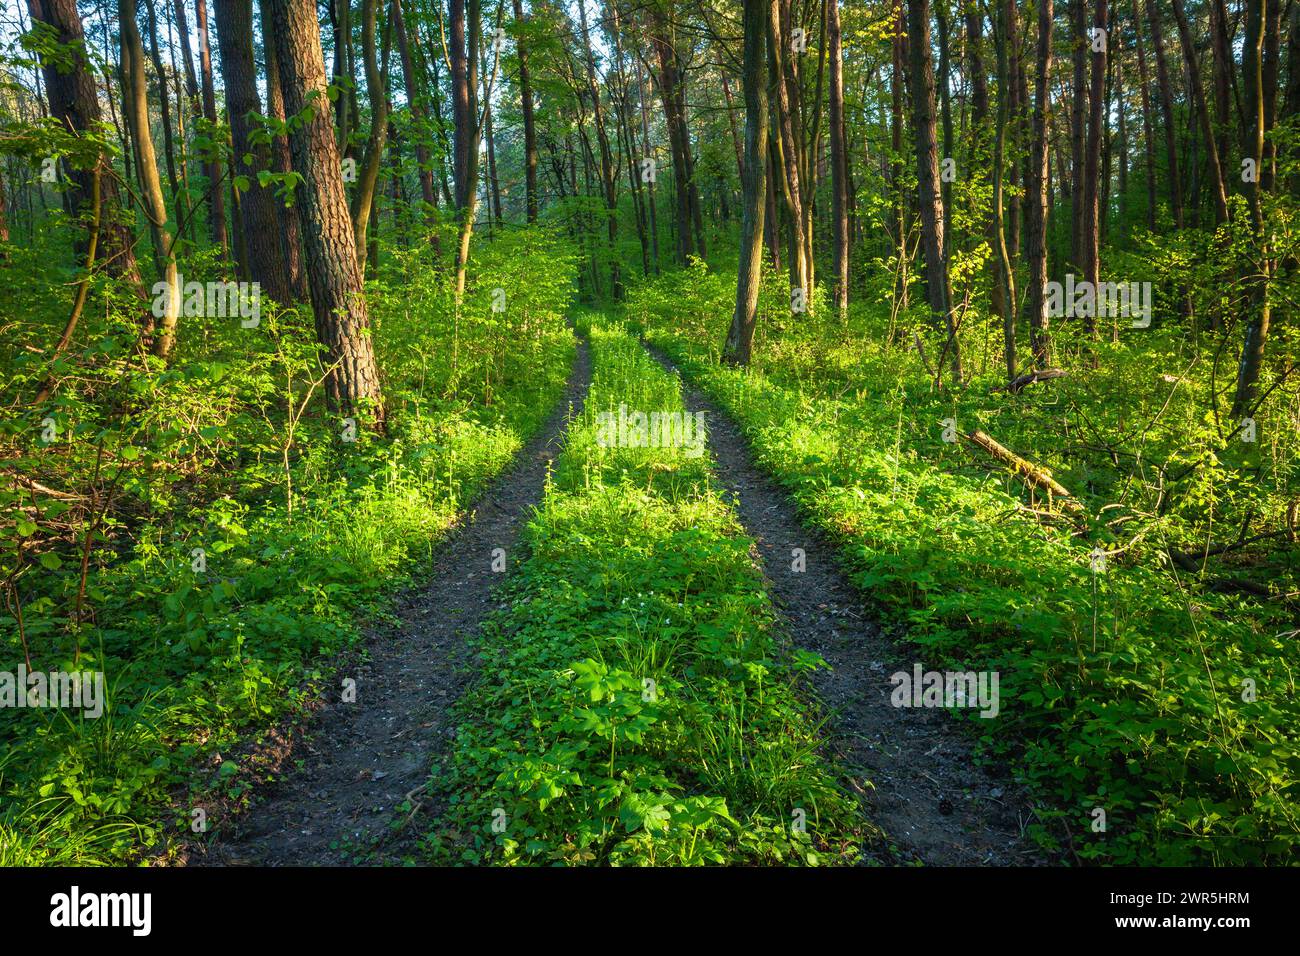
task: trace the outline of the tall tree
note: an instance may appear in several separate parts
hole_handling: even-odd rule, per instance
[[[1108,0],[1094,0],[1092,28],[1089,33],[1091,56],[1091,88],[1089,94],[1089,110],[1081,206],[1082,222],[1079,237],[1081,244],[1081,261],[1084,277],[1094,290],[1100,286],[1100,197],[1102,192],[1100,174],[1103,141],[1108,123],[1105,89],[1109,43]],[[1094,308],[1085,318],[1085,327],[1090,331],[1095,331],[1097,326]]]
[[[327,81],[314,0],[268,0],[287,115],[306,117],[291,127],[290,142],[294,170],[302,179],[294,199],[300,214],[306,266],[318,340],[323,346],[327,396],[332,406],[350,416],[368,412],[374,425],[383,428],[384,407],[352,227],[342,179],[341,160],[329,112],[321,107],[327,100]]]
[[[774,14],[778,0],[744,0],[743,21],[744,46],[742,76],[746,115],[742,199],[743,206],[736,303],[723,352],[724,360],[732,364],[747,365],[751,357],[762,266],[763,224],[766,209],[768,116],[767,73],[768,21]]]
[[[227,249],[228,243],[221,166],[219,157],[223,145],[213,141],[204,162],[205,171],[208,181],[211,235],[213,243],[223,251]],[[217,115],[213,77],[206,0],[195,0],[197,27],[199,35],[200,71],[203,115],[215,136],[219,126],[219,119]]]
[[[930,13],[928,0],[907,0],[907,29],[913,109],[914,142],[918,173],[921,232],[926,263],[927,293],[933,320],[946,337],[943,352],[949,358],[954,379],[960,384],[962,377],[960,348],[950,298],[948,264],[945,252],[945,217],[940,185],[935,87],[931,55]]]
[[[181,297],[173,239],[167,227],[168,216],[150,128],[143,44],[138,28],[136,0],[119,0],[118,8],[123,96],[123,111],[135,146],[143,209],[147,220],[156,259],[163,271],[165,288],[163,294],[163,308],[153,345],[153,353],[164,361],[169,357],[174,344]]]
[[[1047,244],[1047,229],[1049,209],[1049,120],[1051,89],[1053,23],[1053,0],[1040,0],[1038,7],[1038,38],[1033,121],[1033,141],[1031,149],[1031,179],[1028,197],[1028,262],[1029,272],[1026,309],[1035,364],[1041,370],[1051,365],[1051,342],[1046,298],[1048,277]]]
[[[518,81],[519,85],[524,136],[524,155],[526,202],[526,217],[529,224],[537,220],[539,211],[537,177],[538,155],[533,98],[530,73],[528,44],[525,34],[527,29],[521,0],[512,0],[514,17],[517,29],[516,46],[519,69]]]
[[[383,154],[386,147],[389,123],[389,106],[387,85],[388,73],[389,32],[384,34],[382,67],[376,48],[377,19],[379,0],[362,0],[362,57],[371,112],[371,125],[350,208],[359,267],[364,275],[367,262],[367,236],[378,183]]]
[[[253,21],[252,0],[224,0],[216,5],[216,20],[222,76],[231,129],[234,164],[240,198],[239,206],[250,276],[278,303],[291,303],[293,295],[281,240],[280,212],[272,188],[259,184],[258,173],[272,170],[271,148],[265,141],[252,135],[257,116],[262,114],[253,49]]]
[[[51,117],[57,121],[70,133],[78,137],[99,134],[102,121],[98,93],[85,42],[85,35],[75,0],[28,0],[28,9],[34,22],[46,25],[65,53],[42,59],[42,73]],[[116,178],[107,173],[110,157],[101,153],[96,169],[70,165],[67,169],[68,187],[66,194],[69,208],[81,217],[91,213],[92,196],[97,190],[100,197],[97,236],[98,255],[110,274],[125,280],[143,299],[144,293],[130,229],[125,225]],[[152,316],[146,313],[143,323],[145,333],[152,336],[153,326]]]
[[[842,314],[847,313],[849,288],[848,159],[845,138],[842,45],[838,0],[825,0],[829,45],[830,70],[829,114],[832,185],[832,217],[834,241],[835,275],[835,304]]]
[[[1182,229],[1184,223],[1183,186],[1180,175],[1176,139],[1176,131],[1173,95],[1164,46],[1160,12],[1155,0],[1144,0],[1152,43],[1153,55],[1156,67],[1157,83],[1165,137],[1171,206],[1176,228]]]
[[[433,162],[429,155],[429,145],[425,138],[424,123],[424,97],[416,71],[415,53],[420,45],[420,35],[414,20],[407,28],[406,10],[402,9],[402,0],[393,0],[393,26],[398,42],[398,55],[402,61],[402,78],[406,81],[407,107],[411,113],[412,124],[415,128],[415,145],[416,175],[420,180],[420,198],[424,204],[426,216],[432,217],[434,209],[438,207],[438,194],[433,191]],[[438,229],[429,229],[429,241],[438,247]]]

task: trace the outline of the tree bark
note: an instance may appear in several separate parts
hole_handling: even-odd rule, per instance
[[[537,222],[539,210],[537,178],[538,154],[534,114],[534,107],[529,66],[528,44],[522,35],[517,35],[517,55],[519,63],[519,83],[524,132],[525,187],[526,193],[526,216],[529,223]],[[513,0],[513,11],[516,22],[522,27],[525,23],[521,0]]]
[[[1184,217],[1182,188],[1177,151],[1175,121],[1172,90],[1164,47],[1159,10],[1154,0],[1144,0],[1151,36],[1157,76],[1157,82],[1165,135],[1171,205],[1176,228],[1183,229]]]
[[[778,0],[744,0],[743,15],[744,42],[743,65],[743,92],[746,110],[744,164],[742,172],[743,204],[739,267],[735,308],[723,352],[724,362],[746,366],[751,358],[762,266],[763,228],[766,207],[768,114],[766,51],[768,40],[767,22]]]
[[[314,103],[309,119],[293,128],[290,141],[294,169],[302,179],[296,197],[304,241],[305,259],[317,334],[324,351],[323,361],[327,369],[326,393],[332,407],[347,415],[368,414],[370,422],[382,430],[384,423],[384,407],[354,237],[343,184],[340,156],[329,112],[325,109],[327,81],[314,0],[267,0],[273,17],[275,42],[287,114],[297,116]]]
[[[835,301],[841,315],[846,315],[848,307],[849,283],[848,165],[845,137],[841,27],[837,0],[825,0],[828,26],[830,69],[829,112],[832,179],[832,209],[835,267]]]
[[[280,219],[273,190],[258,183],[258,172],[273,168],[269,144],[253,142],[254,116],[262,114],[253,49],[252,0],[223,0],[215,6],[222,76],[231,127],[235,174],[248,182],[238,203],[250,276],[275,301],[284,305],[293,301],[293,293],[282,247]]]
[[[367,238],[372,210],[376,197],[378,180],[387,138],[389,119],[389,109],[387,88],[389,35],[385,30],[383,46],[383,63],[381,67],[376,47],[377,16],[379,0],[362,0],[362,55],[372,119],[366,146],[350,208],[359,270],[364,275],[368,257]]]
[[[203,115],[215,132],[219,123],[216,108],[208,25],[206,0],[196,0],[196,14],[200,51],[200,69]],[[224,253],[228,252],[228,243],[224,197],[221,185],[221,164],[216,155],[210,155],[205,161],[205,174],[208,179],[211,235],[213,243]]]
[[[935,90],[930,48],[930,17],[928,0],[907,0],[908,18],[908,42],[914,115],[914,138],[918,172],[922,241],[925,252],[927,276],[927,293],[933,320],[946,337],[944,349],[951,362],[952,375],[958,384],[962,379],[960,348],[951,307],[947,260],[945,254],[945,218],[940,185]]]
[[[123,94],[123,112],[136,149],[143,210],[147,219],[156,260],[163,271],[165,284],[163,315],[154,317],[161,319],[152,346],[154,355],[166,361],[173,349],[181,296],[173,239],[167,228],[168,216],[150,128],[143,44],[138,28],[136,0],[119,0],[118,7]]]

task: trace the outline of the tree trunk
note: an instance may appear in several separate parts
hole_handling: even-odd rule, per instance
[[[425,118],[424,102],[416,69],[414,51],[419,49],[419,35],[417,26],[413,20],[408,31],[401,0],[392,0],[392,20],[396,36],[406,88],[408,106],[413,120],[415,149],[422,200],[424,204],[424,215],[428,224],[428,236],[436,256],[440,256],[440,240],[435,212],[438,202],[433,180],[432,162],[425,136],[424,122]]]
[[[1255,249],[1243,264],[1250,305],[1239,363],[1232,413],[1234,417],[1245,415],[1251,411],[1263,365],[1271,315],[1269,288],[1271,268],[1264,228],[1260,175],[1246,185],[1251,213],[1251,223]],[[1243,100],[1243,119],[1248,131],[1245,142],[1246,158],[1255,160],[1257,173],[1263,169],[1267,107],[1264,80],[1265,0],[1247,0],[1246,33],[1243,54],[1245,93]]]
[[[616,180],[617,174],[612,155],[601,99],[585,6],[586,0],[579,0],[578,7],[585,51],[585,65],[600,155],[600,177],[606,205],[606,218],[610,260],[611,295],[616,300],[622,299],[623,294],[619,259],[617,251],[617,231],[618,221]]]
[[[196,0],[196,14],[200,51],[200,68],[203,115],[215,132],[219,124],[216,108],[208,27],[206,0]],[[221,186],[221,165],[216,155],[211,155],[204,163],[208,183],[211,235],[213,243],[225,254],[228,250],[228,242],[225,211],[224,195]]]
[[[744,0],[743,15],[744,42],[743,65],[743,90],[746,112],[745,135],[745,161],[742,173],[743,210],[736,304],[723,352],[724,362],[747,366],[751,357],[762,266],[763,226],[766,208],[768,116],[766,49],[768,40],[767,23],[778,0]]]
[[[519,64],[519,84],[524,132],[524,154],[527,222],[532,223],[537,221],[539,209],[537,183],[538,154],[536,137],[533,100],[529,67],[528,45],[520,34],[517,38],[517,53]],[[513,0],[513,11],[516,22],[522,26],[524,22],[521,0]]]
[[[289,282],[293,301],[305,301],[310,295],[304,264],[300,218],[295,210],[282,204],[273,196],[277,217],[280,227],[282,256]],[[268,116],[282,125],[285,121],[284,99],[274,32],[274,22],[269,7],[269,0],[259,0],[259,10],[264,40]],[[272,140],[272,167],[277,174],[286,175],[292,172],[291,152],[287,136],[277,135]]]
[[[1157,196],[1155,170],[1153,126],[1149,88],[1149,78],[1146,62],[1138,4],[1138,0],[1133,0],[1132,7],[1136,53],[1139,77],[1144,144],[1147,203],[1147,226],[1153,233],[1157,226]]]
[[[1053,0],[1040,0],[1038,11],[1038,39],[1036,81],[1031,162],[1032,179],[1028,196],[1028,261],[1029,271],[1026,307],[1035,367],[1042,369],[1051,366],[1051,342],[1046,301],[1046,286],[1048,279],[1047,246],[1049,163],[1049,118],[1051,93],[1050,78],[1052,62]]]
[[[1157,82],[1165,135],[1172,212],[1176,228],[1181,229],[1184,224],[1183,198],[1176,143],[1176,132],[1172,90],[1170,82],[1159,11],[1154,0],[1144,0],[1150,29],[1157,76]]]
[[[138,28],[136,0],[119,0],[118,9],[123,90],[123,112],[137,152],[142,207],[147,219],[155,257],[164,273],[163,307],[160,324],[152,344],[154,355],[166,361],[173,348],[181,298],[173,239],[167,228],[168,216],[150,128],[143,44]]]
[[[799,164],[799,147],[796,137],[790,97],[790,72],[785,63],[790,51],[789,38],[782,29],[784,10],[790,0],[778,0],[771,6],[769,43],[772,78],[776,91],[776,117],[778,158],[783,171],[782,190],[790,228],[789,265],[792,301],[797,296],[801,298],[806,309],[811,303],[811,289],[806,258],[807,245],[804,232],[805,225]]]
[[[1083,182],[1081,241],[1083,275],[1094,290],[1099,289],[1100,275],[1100,170],[1102,145],[1107,125],[1105,85],[1108,55],[1108,0],[1094,0],[1093,36],[1098,40],[1091,45],[1091,87],[1089,95],[1089,114]],[[1096,308],[1085,317],[1085,328],[1094,335],[1097,329]]]
[[[945,220],[940,186],[934,81],[930,48],[930,20],[928,0],[907,0],[908,18],[908,42],[914,115],[914,134],[919,184],[922,243],[925,251],[928,298],[934,323],[946,336],[944,351],[949,357],[954,378],[958,384],[962,379],[962,367],[954,317],[951,310],[947,260],[945,256]]]
[[[51,116],[73,135],[80,137],[94,132],[101,122],[99,99],[93,72],[86,53],[84,33],[75,0],[28,0],[28,9],[33,19],[50,25],[59,44],[71,48],[70,56],[60,62],[44,61],[42,71]],[[127,282],[141,298],[145,296],[130,229],[123,223],[117,181],[112,175],[100,175],[100,214],[97,240],[98,256],[110,274]],[[89,214],[96,177],[95,168],[80,169],[68,166],[68,205],[79,217]],[[146,312],[141,323],[146,337],[151,337],[154,325],[152,315]],[[108,167],[108,156],[101,156],[98,164],[101,169]],[[78,246],[79,255],[85,248]]]
[[[1212,119],[1207,103],[1190,26],[1181,0],[1171,0],[1179,31],[1180,39],[1195,104],[1208,157],[1209,179],[1215,206],[1216,226],[1225,223],[1228,218],[1227,198],[1224,178]]]
[[[362,0],[362,55],[372,119],[366,146],[350,208],[350,214],[353,225],[359,271],[364,275],[368,256],[367,237],[372,210],[376,197],[378,180],[387,139],[389,120],[387,81],[388,72],[389,34],[385,29],[382,68],[376,48],[377,15],[379,0]]]
[[[458,219],[458,239],[456,253],[455,293],[459,304],[465,290],[470,243],[477,209],[480,133],[478,122],[477,66],[481,35],[481,0],[450,0],[450,55],[452,79],[454,133],[454,172],[455,202]]]
[[[329,112],[313,109],[310,120],[296,125],[289,136],[294,170],[302,179],[295,196],[304,240],[306,265],[317,334],[324,351],[323,362],[327,369],[326,393],[332,407],[348,415],[368,414],[375,427],[384,428],[384,409],[351,222],[343,184],[340,156]],[[325,102],[327,81],[314,0],[267,0],[273,17],[275,43],[287,114],[298,117],[311,102]]]
[[[849,283],[848,173],[848,159],[845,141],[845,119],[844,115],[841,34],[838,0],[825,0],[828,25],[830,69],[829,115],[832,176],[832,209],[835,267],[835,303],[842,316],[847,314]]]
[[[258,172],[272,168],[271,149],[267,143],[253,141],[254,116],[262,114],[253,49],[252,0],[224,0],[216,5],[216,22],[222,75],[231,128],[235,175],[248,183],[239,200],[246,258],[251,276],[276,303],[288,304],[294,299],[282,246],[280,220],[273,191],[258,184]]]

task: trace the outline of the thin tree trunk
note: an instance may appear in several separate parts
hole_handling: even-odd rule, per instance
[[[206,0],[196,0],[196,16],[199,35],[200,63],[203,115],[213,129],[217,129],[219,121],[216,109],[208,26]],[[211,234],[213,243],[225,254],[228,250],[228,244],[224,197],[221,185],[220,162],[216,156],[211,156],[205,162],[205,173],[208,178]]]
[[[1147,226],[1153,233],[1157,226],[1157,188],[1155,172],[1154,142],[1149,80],[1142,35],[1141,20],[1138,7],[1138,0],[1133,0],[1132,7],[1136,53],[1139,77],[1144,144],[1147,203]]]
[[[1083,275],[1094,290],[1099,289],[1100,275],[1100,171],[1102,144],[1107,126],[1105,83],[1108,55],[1107,22],[1108,0],[1094,0],[1093,36],[1098,40],[1091,45],[1091,83],[1083,185],[1081,242]],[[1096,316],[1093,308],[1085,318],[1085,328],[1095,335],[1097,328]]]
[[[837,0],[825,0],[828,25],[830,68],[829,116],[832,177],[832,209],[835,267],[835,303],[842,316],[847,313],[849,289],[848,159],[845,141],[845,120],[844,116],[841,27]]]
[[[947,260],[945,256],[945,218],[940,186],[934,79],[931,60],[929,0],[908,0],[908,44],[911,67],[915,147],[918,170],[922,240],[925,252],[927,275],[927,292],[933,320],[946,337],[944,351],[950,359],[953,377],[958,384],[963,378],[959,343],[950,301]]]
[[[1049,203],[1049,146],[1050,76],[1052,64],[1053,0],[1040,0],[1038,8],[1038,43],[1031,165],[1032,177],[1029,194],[1028,264],[1029,272],[1026,308],[1036,369],[1045,369],[1051,366],[1051,342],[1046,301],[1046,287],[1048,279],[1047,234]]]
[[[387,83],[388,72],[389,32],[385,30],[382,54],[382,66],[376,46],[377,14],[380,0],[363,0],[361,15],[363,65],[371,111],[371,125],[350,208],[359,270],[364,274],[367,265],[368,249],[367,237],[372,210],[377,194],[377,185],[387,141],[389,119]]]
[[[167,228],[168,216],[150,128],[143,44],[138,29],[136,0],[119,0],[118,9],[123,90],[123,112],[137,151],[142,206],[147,219],[155,256],[164,272],[164,287],[154,300],[162,299],[162,314],[154,317],[162,319],[152,344],[154,355],[166,361],[170,355],[174,344],[181,297],[173,239]]]
[[[529,61],[528,45],[521,35],[517,40],[517,53],[519,64],[519,83],[524,131],[524,144],[526,207],[527,222],[532,223],[537,221],[539,210],[537,180],[538,157]],[[524,21],[521,0],[513,0],[513,11],[516,22],[522,25]]]
[[[1176,131],[1172,93],[1163,41],[1163,36],[1159,12],[1155,0],[1145,0],[1145,4],[1156,67],[1157,82],[1165,135],[1171,207],[1176,228],[1181,229],[1184,224],[1183,197],[1176,142]]]
[[[1227,195],[1212,118],[1207,103],[1190,26],[1181,0],[1171,0],[1179,31],[1180,39],[1197,113],[1199,118],[1208,160],[1210,186],[1213,192],[1216,226],[1225,223],[1228,218]]]

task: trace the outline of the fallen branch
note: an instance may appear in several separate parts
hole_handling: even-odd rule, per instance
[[[1201,561],[1211,556],[1218,556],[1239,550],[1260,541],[1290,536],[1290,529],[1285,529],[1259,534],[1249,537],[1243,537],[1232,543],[1214,546],[1192,552],[1169,551],[1171,559],[1185,571],[1194,572],[1199,570]]]
[[[1061,499],[1061,507],[1073,512],[1083,511],[1083,505],[1066,489],[1055,480],[1049,471],[1022,458],[1003,446],[990,436],[978,429],[964,436],[970,441],[1009,467],[1014,472],[1036,488],[1047,491],[1051,496]]]
[[[1056,368],[1050,368],[1031,372],[1019,376],[1001,388],[1013,394],[1019,394],[1024,388],[1036,383],[1066,376],[1068,373],[1064,370]]]

